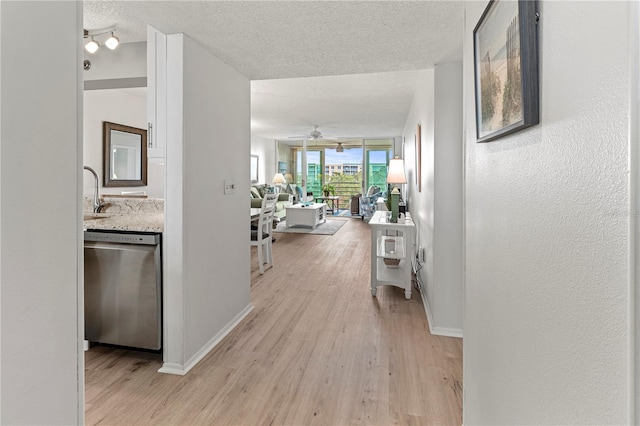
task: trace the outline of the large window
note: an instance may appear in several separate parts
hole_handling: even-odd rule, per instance
[[[336,195],[340,196],[340,209],[348,209],[352,196],[366,192],[370,186],[375,185],[386,191],[386,182],[387,166],[393,154],[393,139],[359,140],[341,141],[341,151],[337,149],[338,143],[334,141],[314,141],[313,146],[307,148],[306,157],[307,168],[305,177],[303,176],[302,165],[303,150],[301,145],[291,144],[292,157],[295,161],[295,168],[296,172],[295,181],[299,186],[306,177],[307,191],[317,196],[322,195],[322,185],[327,184],[334,186]]]
[[[351,197],[362,192],[362,181],[363,177],[362,168],[362,156],[363,150],[361,145],[348,145],[344,146],[342,152],[338,152],[336,148],[325,148],[325,170],[324,181],[335,187],[335,195],[340,196],[339,205],[339,209],[348,209]]]
[[[386,187],[386,183],[387,167],[392,154],[391,147],[386,147],[374,146],[366,148],[366,160],[365,160],[367,175],[367,183],[368,187],[375,185],[379,187],[384,191]]]
[[[323,183],[322,178],[323,174],[321,157],[322,152],[319,150],[308,150],[306,155],[307,169],[306,177],[307,185],[307,192],[311,192],[315,195],[320,195]],[[296,155],[296,168],[297,174],[296,179],[296,183],[301,184],[303,178],[302,171],[302,163],[301,158],[302,154],[302,150],[297,150]]]

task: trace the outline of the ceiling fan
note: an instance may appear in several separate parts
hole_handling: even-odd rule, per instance
[[[341,153],[348,149],[360,147],[362,146],[361,142],[356,143],[356,141],[348,140],[343,140],[335,142],[334,144],[329,144],[325,143],[321,145],[324,147],[334,149],[337,153]]]
[[[303,138],[312,140],[325,139],[337,139],[335,138],[329,137],[327,138],[323,137],[321,132],[316,129],[318,129],[318,125],[314,125],[312,131],[307,134],[296,136],[291,136],[288,138],[297,139]]]

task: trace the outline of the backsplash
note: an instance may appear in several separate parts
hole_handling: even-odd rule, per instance
[[[128,198],[110,197],[106,196],[101,198],[101,202],[105,205],[100,212],[106,213],[119,214],[135,214],[164,213],[164,199],[144,198]],[[83,212],[93,212],[93,197],[83,197]]]

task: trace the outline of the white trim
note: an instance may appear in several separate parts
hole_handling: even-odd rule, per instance
[[[181,364],[175,363],[163,363],[163,366],[157,371],[160,373],[170,374],[183,376],[187,373],[187,369],[186,371]]]
[[[461,329],[457,329],[438,327],[434,327],[432,330],[432,334],[435,335],[447,337],[462,338],[463,338],[463,332]]]
[[[426,288],[423,287],[425,286],[421,286],[420,291],[420,293],[423,304],[424,309],[427,317],[429,329],[430,333],[433,334],[433,330],[432,326],[433,322],[433,319],[426,294]]]
[[[639,138],[640,134],[640,85],[635,77],[640,70],[640,8],[638,2],[630,2],[629,61],[630,84],[629,105],[629,207],[630,214],[629,223],[629,263],[628,310],[629,314],[628,365],[630,381],[628,390],[629,394],[629,403],[628,424],[635,424],[640,423],[640,369],[637,368],[637,364],[640,360],[640,327],[638,323],[640,317],[636,311],[640,305],[640,278],[638,274],[640,267],[640,240],[639,235],[640,229],[638,209],[639,209],[640,170],[637,165],[640,158]]]
[[[467,264],[467,237],[467,206],[466,199],[467,195],[466,191],[467,187],[467,134],[468,130],[467,125],[468,121],[467,112],[466,94],[468,90],[469,81],[465,75],[466,68],[465,65],[468,57],[467,50],[467,43],[463,43],[462,98],[462,135],[462,182],[462,266],[463,270],[462,275],[462,328],[466,330],[466,319],[467,313],[466,296],[467,272],[466,268]],[[468,371],[468,361],[465,352],[466,345],[463,344],[462,353],[462,369],[463,373],[462,384],[462,423],[464,424],[465,418],[466,396],[466,390],[465,371]],[[467,35],[467,7],[463,7],[463,14],[462,39],[464,40]]]
[[[83,83],[84,75],[82,67],[77,67],[76,88],[76,106],[77,134],[75,142],[76,146],[76,206],[75,204],[77,239],[77,288],[76,292],[77,326],[77,414],[78,424],[85,424],[85,345],[85,341],[84,304],[84,249],[83,226],[83,178],[84,174],[83,163],[83,134],[84,102]],[[77,42],[76,49],[77,55],[76,60],[80,64],[84,59],[83,44],[79,34],[83,24],[83,6],[81,1],[76,3],[76,26]]]
[[[182,35],[167,35],[165,63],[160,63],[156,66],[166,66],[166,87],[157,87],[152,96],[171,97],[173,101],[167,104],[166,115],[161,114],[156,122],[155,137],[168,141],[166,145],[165,190],[165,201],[164,205],[165,223],[163,239],[163,362],[167,365],[180,364],[184,362],[184,290],[183,279],[184,251],[183,244],[184,240],[183,219],[184,208],[183,153],[183,64]],[[157,38],[156,30],[149,26],[147,31]]]
[[[463,338],[463,329],[448,328],[433,326],[432,325],[434,322],[430,307],[426,295],[426,291],[424,287],[420,289],[420,293],[427,318],[428,322],[429,330],[432,335],[436,335],[440,336],[449,337]]]
[[[177,375],[185,375],[201,360],[213,349],[253,310],[253,306],[249,304],[239,313],[224,327],[208,342],[186,362],[184,366],[176,363],[165,363],[157,372]]]
[[[142,87],[147,88],[147,77],[131,77],[127,78],[102,79],[98,80],[84,80],[84,90],[102,90],[106,89],[129,88],[137,88]]]

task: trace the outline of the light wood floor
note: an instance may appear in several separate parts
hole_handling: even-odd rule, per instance
[[[274,244],[274,267],[261,276],[258,272],[256,256],[252,251],[251,294],[254,311],[187,375],[182,377],[156,373],[161,363],[158,355],[99,347],[86,352],[86,424],[101,424],[310,425],[389,424],[461,424],[462,340],[430,335],[419,294],[414,291],[411,301],[405,300],[402,288],[379,287],[377,299],[371,296],[369,288],[370,237],[368,225],[358,219],[351,219],[333,236],[289,234],[276,234],[277,240]]]

